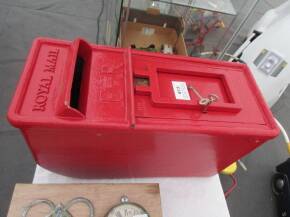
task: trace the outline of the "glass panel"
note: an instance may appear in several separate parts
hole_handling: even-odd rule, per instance
[[[177,35],[176,43],[170,45],[174,50],[178,40],[180,45],[180,35],[182,35],[182,40],[186,47],[186,52],[176,52],[179,54],[207,58],[217,59],[232,37],[240,26],[239,26],[248,15],[249,10],[253,4],[253,1],[247,0],[161,0],[157,1],[153,0],[124,0],[118,5],[119,0],[109,0],[114,6],[116,13],[114,20],[112,21],[113,16],[108,18],[115,31],[113,32],[111,27],[106,29],[107,36],[110,35],[109,38],[102,38],[100,42],[106,44],[111,44],[116,37],[111,36],[114,33],[119,34],[118,40],[119,40],[118,46],[122,46],[122,31],[126,31],[127,26],[126,21],[133,23],[140,23],[151,25],[156,25],[165,28],[175,28]],[[230,46],[232,50],[237,48],[239,45]],[[116,8],[122,5],[122,13]],[[234,39],[232,43],[241,42],[241,40]],[[146,19],[145,13],[149,13],[151,15]],[[118,28],[114,25],[111,23],[118,23]],[[153,31],[142,31],[147,33]],[[176,22],[175,26],[172,22]],[[109,9],[107,11],[113,11]]]
[[[96,43],[99,44],[109,45],[113,45],[113,46],[117,44],[117,38],[119,34],[119,22],[121,17],[122,7],[122,2],[124,1],[116,0],[102,0],[102,6],[100,12],[97,16],[96,23],[97,21],[97,26]]]

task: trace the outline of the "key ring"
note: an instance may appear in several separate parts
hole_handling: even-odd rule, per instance
[[[215,94],[210,94],[206,97],[204,97],[199,93],[197,89],[192,86],[188,86],[188,89],[192,90],[197,97],[199,98],[198,103],[201,107],[202,105],[202,112],[205,113],[207,112],[207,107],[212,103],[217,101],[219,97]]]
[[[45,204],[48,205],[51,210],[54,210],[55,208],[55,204],[51,201],[47,199],[38,199],[33,201],[28,205],[29,206],[24,207],[22,212],[21,217],[26,217],[32,207],[33,209],[33,207],[41,204]]]
[[[82,203],[86,205],[89,209],[89,216],[87,217],[94,217],[95,215],[94,207],[90,200],[87,199],[82,197],[78,197],[69,201],[64,205],[61,203],[60,203],[56,205],[50,200],[46,199],[38,199],[31,202],[28,206],[24,207],[22,212],[21,217],[27,217],[27,215],[32,208],[36,206],[41,204],[45,204],[48,205],[51,210],[51,212],[44,217],[73,217],[71,213],[68,210],[74,205],[78,203]]]

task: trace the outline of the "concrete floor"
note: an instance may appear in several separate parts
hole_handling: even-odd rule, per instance
[[[8,124],[5,117],[7,109],[28,51],[34,38],[38,36],[47,36],[68,39],[73,39],[78,36],[82,36],[92,42],[95,42],[97,29],[96,17],[100,11],[100,1],[92,0],[81,1],[73,0],[51,1],[27,0],[9,0],[11,1],[0,0],[0,114],[0,207],[0,216],[5,216],[6,214],[14,184],[18,182],[31,183],[35,165],[24,141],[19,132]],[[249,170],[246,172],[239,168],[237,175],[238,181],[238,187],[230,196],[227,200],[231,216],[236,217],[243,217],[247,216],[256,217],[260,217],[275,216],[275,204],[271,193],[270,184],[270,179],[276,165],[284,161],[287,157],[286,149],[281,138],[269,142],[245,157],[243,160]],[[280,101],[274,106],[273,111],[275,115],[290,132],[290,116],[288,115],[290,110],[290,89],[289,87]],[[229,186],[228,177],[221,176],[221,181],[225,188]],[[100,32],[103,31],[101,25]],[[281,1],[274,2],[277,4]]]
[[[287,149],[284,141],[280,135],[279,137],[263,145],[242,159],[242,160],[249,170],[244,171],[240,166],[236,175],[238,182],[238,186],[232,194],[228,197],[227,201],[229,210],[232,217],[241,217],[245,216],[258,217],[270,217],[277,216],[276,212],[275,199],[271,191],[271,179],[275,170],[275,166],[285,161],[288,157]],[[289,133],[290,131],[290,118],[289,114],[290,108],[290,88],[288,87],[286,91],[278,102],[274,106],[272,109],[274,115],[282,124]],[[221,181],[224,189],[227,189],[230,185],[229,177],[220,175]]]

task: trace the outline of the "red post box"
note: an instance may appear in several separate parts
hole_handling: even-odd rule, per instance
[[[215,174],[268,140],[278,135],[279,131],[267,106],[247,66],[243,64],[159,54],[127,49],[112,48],[90,44],[80,38],[73,42],[44,38],[39,38],[34,42],[8,113],[8,120],[22,132],[37,163],[48,169],[65,175],[83,177],[146,177],[169,176],[207,176]]]

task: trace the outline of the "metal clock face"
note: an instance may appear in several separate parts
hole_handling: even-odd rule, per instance
[[[128,202],[128,198],[124,196],[121,199],[121,203],[117,205],[112,208],[111,209],[106,216],[107,217],[149,217],[149,215],[145,209],[141,206],[139,204]]]

